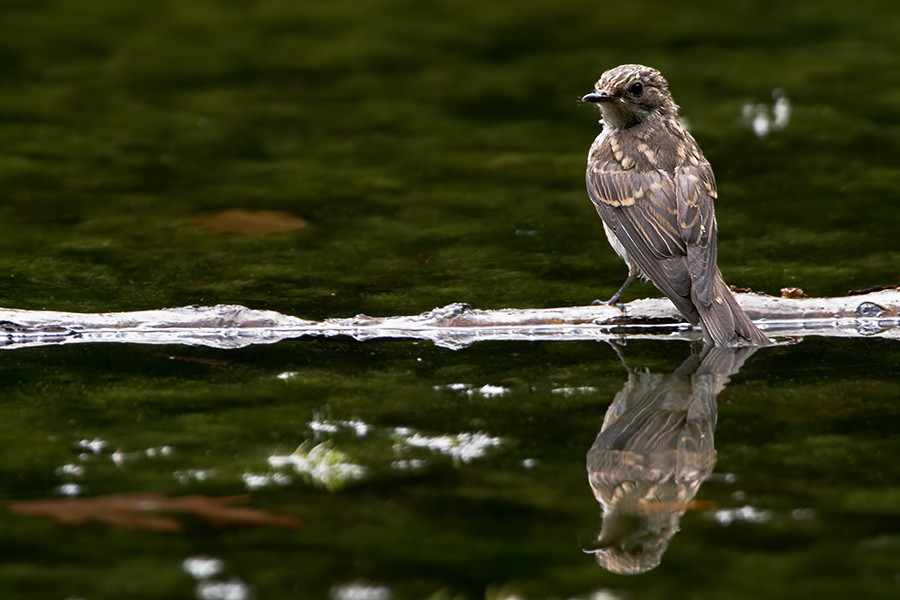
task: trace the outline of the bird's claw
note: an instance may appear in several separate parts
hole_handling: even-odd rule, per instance
[[[624,303],[617,299],[612,299],[605,301],[594,299],[591,304],[595,306],[605,305],[606,306],[612,306],[617,308],[624,313],[626,307]]]

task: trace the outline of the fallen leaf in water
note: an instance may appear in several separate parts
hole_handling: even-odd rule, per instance
[[[232,209],[206,215],[195,215],[191,218],[213,232],[222,233],[246,234],[248,235],[261,234],[287,233],[301,230],[309,226],[307,221],[289,213],[281,211],[251,211],[239,209]]]
[[[91,521],[97,521],[121,527],[167,532],[180,532],[184,526],[173,517],[161,513],[182,513],[193,514],[219,526],[231,525],[266,526],[294,529],[301,526],[301,521],[295,518],[248,507],[235,507],[230,505],[249,502],[250,496],[245,494],[215,498],[197,495],[168,497],[160,493],[133,493],[101,496],[90,498],[71,498],[14,502],[9,505],[10,511],[21,515],[45,516],[64,523],[79,524]]]
[[[797,287],[786,287],[781,289],[781,298],[806,298],[808,297],[801,288]]]

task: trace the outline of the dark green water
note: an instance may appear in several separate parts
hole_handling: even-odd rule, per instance
[[[719,264],[728,282],[773,294],[790,285],[820,296],[900,282],[897,199],[900,177],[900,8],[892,1],[627,2],[421,2],[380,0],[143,2],[7,0],[0,9],[0,300],[5,307],[96,312],[230,302],[309,318],[410,314],[460,300],[481,308],[566,306],[611,295],[626,271],[609,247],[582,185],[587,148],[599,129],[595,112],[577,102],[606,68],[637,61],[660,68],[718,179]],[[6,351],[0,357],[0,598],[218,598],[183,570],[184,559],[201,556],[221,559],[225,569],[206,583],[240,581],[257,599],[340,597],[335,586],[357,583],[400,598],[598,598],[895,598],[900,592],[900,351],[891,341],[815,339],[754,353],[718,397],[714,471],[682,509],[660,565],[642,575],[622,576],[603,569],[582,550],[601,528],[601,510],[588,482],[586,459],[611,404],[630,376],[608,346],[591,343],[486,343],[456,352],[405,341],[357,342],[341,339],[296,341],[235,351],[106,345]],[[179,516],[182,533],[156,533],[96,523],[73,525],[10,512],[8,503],[60,497],[64,484],[78,484],[81,497],[140,492],[218,496],[245,493],[254,474],[271,483],[251,491],[250,506],[303,519],[301,529],[218,527],[197,516]],[[268,459],[324,442],[366,471],[362,477],[332,491],[296,475],[275,481]],[[310,222],[301,232],[271,235],[223,235],[208,231],[189,217],[231,208],[288,211]],[[630,343],[624,350],[629,366],[662,375],[673,374],[692,352],[686,343]],[[793,106],[789,126],[760,140],[740,118],[744,104],[771,103],[774,88],[784,89]],[[407,443],[415,432],[433,439],[482,432],[500,442],[467,462]],[[634,285],[626,300],[657,293],[648,285]],[[82,439],[107,442],[97,453],[79,446]],[[348,420],[368,424],[367,435],[357,436]]]

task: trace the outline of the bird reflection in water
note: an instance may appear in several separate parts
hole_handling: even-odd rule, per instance
[[[702,483],[711,475],[716,459],[714,436],[717,414],[716,397],[757,348],[735,349],[706,345],[699,354],[691,355],[674,373],[667,375],[630,371],[628,380],[607,411],[601,430],[587,455],[589,483],[603,511],[602,530],[583,551],[595,554],[598,564],[616,574],[640,574],[656,567]]]

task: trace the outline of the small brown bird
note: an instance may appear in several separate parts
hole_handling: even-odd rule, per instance
[[[681,123],[666,81],[657,70],[641,65],[622,65],[604,73],[595,86],[595,91],[584,96],[581,101],[596,103],[602,113],[604,129],[594,142],[589,152],[586,176],[588,193],[600,216],[609,242],[629,268],[628,279],[607,303],[617,303],[622,293],[636,277],[648,279],[668,297],[687,320],[703,329],[705,339],[721,346],[767,345],[771,342],[752,322],[733,297],[717,266],[716,225],[713,202],[717,195],[712,169],[694,140]]]

